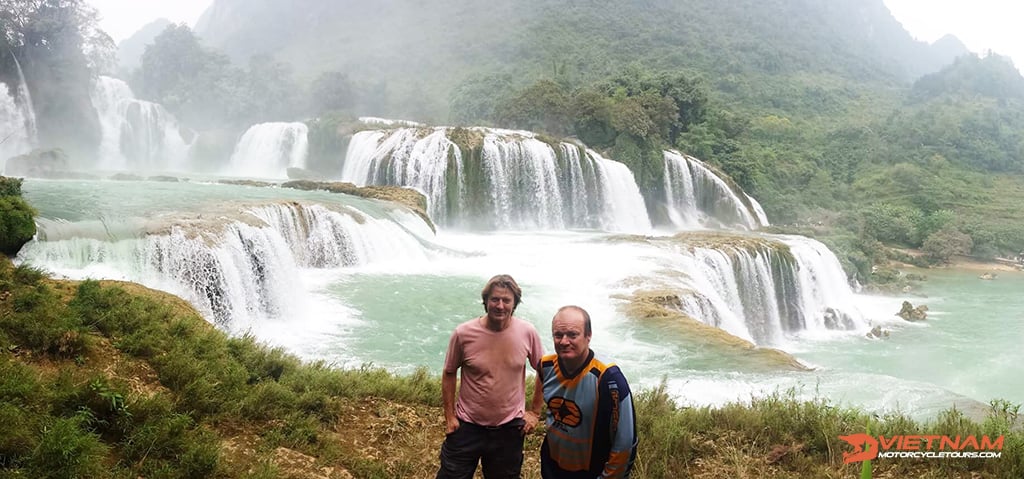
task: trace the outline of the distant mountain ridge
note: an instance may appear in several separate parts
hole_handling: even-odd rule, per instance
[[[570,73],[586,80],[633,63],[652,68],[698,70],[714,76],[753,73],[788,75],[806,72],[835,75],[852,80],[906,85],[923,75],[938,70],[969,50],[952,36],[930,45],[913,39],[880,0],[738,0],[726,2],[711,0],[629,0],[621,1],[533,0],[518,2],[379,0],[373,2],[312,0],[215,0],[195,28],[206,44],[225,52],[240,64],[254,54],[268,53],[290,64],[302,78],[311,78],[325,70],[338,70],[366,82],[387,81],[408,92],[416,89],[403,78],[416,77],[428,93],[445,95],[467,75],[494,72],[534,77],[567,66]]]
[[[166,28],[173,24],[168,19],[160,18],[145,25],[134,34],[118,43],[118,58],[119,68],[122,72],[123,76],[127,79],[129,73],[141,64],[141,58],[147,45],[153,42],[154,38],[164,31]]]

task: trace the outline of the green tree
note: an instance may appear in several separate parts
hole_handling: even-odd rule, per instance
[[[0,78],[13,92],[19,83],[18,66],[19,64],[33,100],[39,145],[46,147],[60,147],[69,152],[73,158],[92,158],[95,154],[101,137],[99,121],[90,101],[90,61],[83,52],[89,50],[97,55],[108,54],[112,43],[107,36],[97,29],[97,12],[82,0],[0,0]]]
[[[218,127],[247,116],[245,104],[248,91],[241,71],[232,67],[227,57],[204,48],[189,27],[182,25],[170,25],[148,45],[142,57],[141,65],[133,76],[133,88],[142,98],[163,104],[166,108],[188,124],[201,129]]]
[[[310,111],[315,115],[320,115],[330,112],[344,111],[351,110],[355,105],[355,87],[347,74],[336,71],[328,71],[320,74],[312,83],[309,90],[309,97]]]
[[[948,264],[951,258],[955,255],[965,255],[971,252],[973,246],[973,242],[970,236],[952,227],[946,227],[929,235],[923,242],[922,249],[929,261],[934,264]]]
[[[498,105],[496,115],[499,124],[511,127],[544,132],[557,135],[567,135],[572,116],[571,105],[571,98],[562,85],[552,80],[543,79],[503,99]]]

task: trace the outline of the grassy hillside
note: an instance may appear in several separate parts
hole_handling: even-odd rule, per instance
[[[438,449],[443,437],[439,379],[422,371],[400,378],[378,369],[339,370],[322,363],[304,363],[286,353],[256,343],[251,337],[229,338],[208,324],[180,299],[129,283],[54,281],[32,268],[0,260],[0,420],[6,426],[0,438],[0,477],[84,477],[431,478],[436,471]],[[994,400],[989,416],[979,424],[957,409],[945,412],[928,424],[918,424],[897,414],[876,419],[865,413],[836,407],[825,399],[801,403],[788,391],[752,401],[718,408],[678,408],[662,388],[635,392],[641,443],[636,478],[853,477],[860,464],[842,465],[842,454],[847,448],[837,436],[864,431],[870,422],[872,435],[913,434],[1005,435],[1003,458],[985,460],[888,460],[875,463],[876,477],[1020,477],[1024,472],[1024,434],[1014,426],[1020,406]],[[541,430],[527,437],[524,478],[537,478]]]

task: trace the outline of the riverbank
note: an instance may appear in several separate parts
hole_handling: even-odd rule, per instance
[[[353,370],[335,369],[324,363],[305,363],[282,350],[265,347],[250,336],[229,337],[205,321],[186,302],[167,294],[127,283],[54,281],[36,270],[0,259],[0,378],[0,419],[6,426],[0,441],[0,475],[24,477],[214,477],[370,479],[434,477],[443,432],[439,380],[422,369],[405,377],[370,367]],[[633,478],[854,477],[861,465],[843,463],[843,454],[851,449],[839,436],[871,430],[872,434],[973,435],[1005,435],[1001,459],[876,460],[874,477],[1024,477],[1024,436],[1014,424],[1017,410],[1011,404],[994,408],[996,414],[981,425],[953,409],[924,425],[903,416],[874,417],[858,410],[842,408],[823,398],[804,401],[784,392],[717,407],[678,407],[663,387],[634,391],[641,444]],[[537,479],[538,452],[544,431],[538,430],[526,437],[524,478]]]

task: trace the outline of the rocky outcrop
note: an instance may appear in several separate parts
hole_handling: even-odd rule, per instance
[[[925,305],[920,305],[915,307],[908,301],[904,301],[900,311],[896,314],[907,321],[922,321],[927,319],[927,315],[928,307]]]
[[[371,186],[359,187],[349,182],[321,182],[305,180],[283,182],[282,187],[304,190],[324,190],[336,193],[342,193],[362,197],[394,202],[409,208],[424,220],[432,230],[436,231],[436,227],[427,213],[426,197],[421,193],[413,189],[393,186]]]
[[[52,149],[36,149],[27,154],[21,155],[8,159],[5,170],[6,174],[10,176],[41,178],[61,178],[67,175],[69,168],[68,157],[62,149],[56,148]]]
[[[627,301],[623,308],[626,315],[634,319],[648,323],[654,323],[683,344],[691,344],[695,349],[712,348],[730,361],[740,362],[751,368],[761,370],[806,370],[810,369],[788,353],[777,349],[760,347],[744,339],[734,336],[719,328],[705,324],[693,318],[682,311],[682,300],[677,292],[669,290],[645,290],[636,290],[631,296],[621,298]]]

